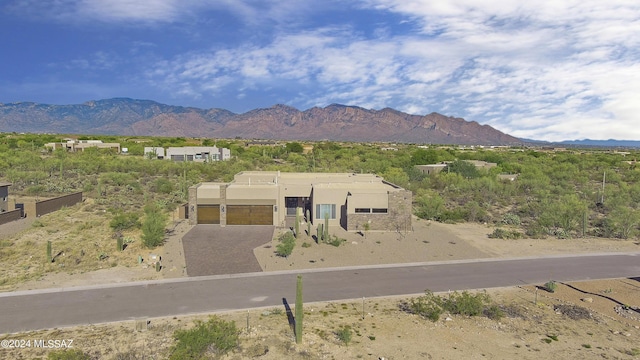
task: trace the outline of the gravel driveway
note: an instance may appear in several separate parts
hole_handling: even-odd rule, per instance
[[[274,226],[262,226],[258,225],[244,226],[238,225],[222,227],[218,225],[196,225],[182,238],[188,276],[198,276],[256,272],[263,271],[254,255],[253,249],[270,242],[274,231]]]

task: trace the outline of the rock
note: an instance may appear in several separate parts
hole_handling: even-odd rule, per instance
[[[446,316],[445,321],[452,321],[453,319],[449,317],[447,317]]]
[[[587,298],[582,298],[581,301],[589,303],[592,303],[593,302],[593,298],[589,297],[585,297]]]

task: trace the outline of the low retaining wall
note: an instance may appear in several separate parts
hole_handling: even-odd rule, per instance
[[[33,203],[24,203],[24,209],[25,215],[29,217],[36,217],[50,213],[58,210],[63,207],[67,206],[72,206],[82,201],[82,192],[80,192],[71,194],[49,199],[40,201]]]
[[[22,217],[22,209],[16,209],[12,210],[0,213],[0,225],[10,222],[18,220]]]

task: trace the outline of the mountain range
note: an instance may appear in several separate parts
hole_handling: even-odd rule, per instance
[[[55,105],[26,102],[0,104],[0,132],[58,133],[63,134],[107,134],[131,136],[167,136],[295,140],[325,140],[367,142],[390,142],[477,145],[523,145],[524,141],[477,122],[433,113],[424,116],[407,114],[390,108],[371,110],[359,107],[334,104],[322,108],[315,107],[302,111],[286,105],[276,105],[239,114],[220,108],[204,109],[167,105],[148,100],[140,100],[124,98],[114,98],[73,105]]]

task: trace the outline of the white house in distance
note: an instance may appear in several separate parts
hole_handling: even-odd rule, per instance
[[[165,149],[161,147],[145,147],[144,152],[145,156],[160,159],[166,159],[174,161],[189,161],[200,162],[225,161],[230,159],[230,150],[226,148],[219,148],[215,146],[189,146],[185,147],[169,147]]]

